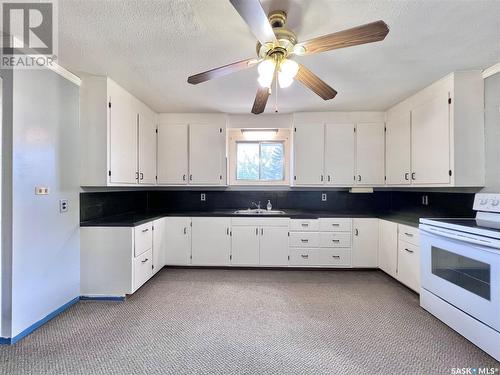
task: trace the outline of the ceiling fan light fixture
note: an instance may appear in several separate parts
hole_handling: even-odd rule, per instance
[[[288,59],[284,59],[280,65],[280,73],[285,75],[291,78],[293,78],[297,75],[299,68],[299,67],[298,63],[293,60]]]
[[[270,87],[272,83],[274,75],[275,69],[275,61],[271,59],[266,59],[259,64],[258,69],[259,74],[258,81],[261,87]]]
[[[293,82],[293,77],[290,76],[282,73],[283,72],[279,72],[278,75],[278,80],[280,88],[286,88],[290,86]]]

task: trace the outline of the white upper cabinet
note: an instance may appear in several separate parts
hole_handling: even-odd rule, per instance
[[[218,124],[190,124],[189,129],[189,183],[196,185],[226,185],[226,166],[225,127]]]
[[[295,185],[322,185],[324,182],[324,124],[312,123],[310,124],[296,124],[294,130],[294,176],[293,180]]]
[[[188,124],[158,124],[158,159],[157,166],[158,184],[169,185],[184,185],[188,183]]]
[[[155,120],[140,112],[138,116],[138,150],[139,156],[138,160],[139,166],[138,173],[139,171],[139,184],[155,184],[156,180],[156,160],[157,140],[156,133],[157,129]]]
[[[354,150],[355,144],[355,124],[327,124],[325,127],[325,147],[324,164],[325,184],[330,185],[349,186],[353,184],[353,180],[355,164],[355,154]]]
[[[472,187],[484,186],[485,171],[484,138],[484,83],[480,71],[470,71],[466,72],[455,72],[434,83],[388,110],[386,115],[388,127],[387,140],[387,157],[388,185],[397,185],[409,183],[401,180],[401,173],[408,164],[408,153],[410,153],[410,181],[412,185],[435,187],[443,186]],[[407,121],[410,117],[410,144],[407,143]],[[403,137],[406,142],[407,152],[402,149]],[[399,123],[404,129],[395,130]]]
[[[356,171],[355,176],[357,185],[380,185],[384,184],[384,170],[385,140],[384,123],[364,123],[356,125]]]
[[[409,112],[404,112],[388,118],[386,124],[386,184],[395,185],[405,185],[410,184],[411,172],[411,125]]]
[[[81,186],[128,186],[140,183],[155,184],[156,170],[156,114],[146,106],[109,78],[97,76],[83,76],[80,91],[80,116]]]
[[[108,84],[109,130],[109,148],[110,172],[110,182],[115,183],[132,184],[137,182],[137,114],[134,110],[132,96],[111,80],[110,79]]]

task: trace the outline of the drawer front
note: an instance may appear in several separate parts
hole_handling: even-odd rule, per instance
[[[414,227],[409,226],[400,224],[398,224],[398,229],[399,239],[410,243],[414,245],[419,246],[419,229]]]
[[[339,247],[343,248],[347,247],[351,247],[351,240],[352,234],[349,232],[320,232],[320,247],[325,248],[332,248]]]
[[[319,220],[320,226],[320,231],[333,232],[352,232],[352,223],[351,219],[347,218],[322,218]]]
[[[263,217],[265,218],[259,217],[232,217],[231,220],[231,226],[252,226],[263,227],[267,226],[278,227],[289,227],[290,218],[269,218]]]
[[[314,249],[308,248],[300,249],[294,248],[296,249],[290,249],[290,259],[289,264],[292,266],[313,266],[318,265],[319,261],[318,256],[318,249]]]
[[[419,247],[408,243],[405,241],[400,240],[398,244],[398,260],[397,279],[410,288],[419,293],[420,291],[420,251]]]
[[[134,228],[134,236],[135,240],[134,249],[134,256],[138,256],[148,250],[152,249],[152,243],[153,235],[152,237],[153,224],[152,222],[148,222],[150,223],[143,224]]]
[[[333,266],[346,267],[350,267],[351,263],[351,249],[342,249],[319,249],[319,264],[325,266]]]
[[[152,277],[152,250],[150,249],[141,255],[135,258],[133,262],[134,263],[133,288],[134,292],[147,281]]]
[[[319,247],[319,232],[290,232],[290,237],[289,246],[294,247],[306,247],[304,248]]]
[[[318,231],[319,229],[319,220],[317,219],[306,219],[302,220],[298,219],[293,219],[291,220],[290,221],[290,230],[293,231]]]

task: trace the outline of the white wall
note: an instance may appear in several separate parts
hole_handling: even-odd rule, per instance
[[[484,83],[485,91],[485,133],[486,171],[486,183],[483,192],[491,192],[500,193],[500,73],[497,73],[485,79]]]
[[[3,328],[2,337],[13,337],[79,295],[79,170],[78,155],[79,93],[78,86],[49,70],[18,70],[13,73],[12,94],[11,121],[2,125],[12,128],[12,135],[4,139],[4,168],[8,159],[12,158],[12,195],[10,199],[5,190],[10,181],[3,179],[3,211],[3,230],[7,228],[5,221],[11,222],[12,244],[3,241],[2,260],[7,260],[8,264],[3,264],[2,281],[12,282],[11,288],[2,288],[11,298],[3,298],[4,303],[2,312]],[[69,199],[69,213],[59,214],[59,199]],[[47,186],[50,190],[50,195],[35,195],[35,186]],[[7,213],[8,205],[12,210],[12,218]],[[4,100],[4,112],[7,105]]]

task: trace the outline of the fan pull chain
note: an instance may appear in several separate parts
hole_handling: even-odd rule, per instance
[[[275,75],[276,75],[275,80],[275,113],[279,113],[278,106],[278,73],[276,70]]]

